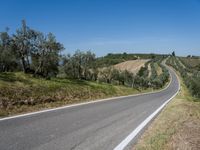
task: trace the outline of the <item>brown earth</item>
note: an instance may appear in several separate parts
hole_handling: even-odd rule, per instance
[[[148,73],[148,78],[152,77],[151,76],[151,66],[149,62],[148,66],[149,74]]]
[[[131,60],[127,61],[114,65],[115,70],[116,69],[120,69],[118,70],[124,71],[126,70],[132,73],[136,74],[140,69],[142,67],[146,64],[145,63],[149,61],[149,59],[139,59],[135,60]]]

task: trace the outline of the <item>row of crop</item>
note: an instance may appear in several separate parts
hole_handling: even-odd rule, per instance
[[[170,57],[167,62],[167,64],[171,66],[179,72],[182,77],[184,82],[188,88],[191,94],[195,97],[200,97],[200,76],[197,76],[197,72],[195,73],[190,74],[188,73],[188,69],[183,67],[180,63],[178,59],[175,57]]]
[[[139,70],[145,70],[143,69],[145,68],[147,70],[148,74],[143,73],[143,75],[142,76],[138,76],[142,74],[138,74],[137,78],[136,82],[135,80],[135,85],[139,85],[146,88],[147,87],[151,87],[157,89],[162,87],[168,82],[169,78],[169,73],[165,66],[164,66],[160,63],[164,60],[162,59],[154,59],[145,64],[145,67],[144,67]],[[161,67],[162,71],[162,72],[159,76],[157,73],[155,65],[156,63]],[[148,77],[149,72],[148,67],[149,63],[151,67],[151,75],[152,76]],[[137,72],[139,73],[141,71]],[[144,72],[146,71],[144,71],[142,71]]]
[[[168,82],[169,78],[169,73],[165,66],[161,64],[162,60],[158,60],[158,61],[151,65],[152,66],[151,71],[152,69],[152,73],[150,78],[151,80],[151,84],[156,88],[160,88]],[[160,68],[161,68],[162,72],[160,75],[158,75],[155,67],[155,63],[156,63],[157,63]]]
[[[145,89],[150,87],[153,88],[157,89],[162,87],[165,85],[169,78],[169,74],[167,69],[163,66],[161,64],[162,59],[153,59],[147,62],[146,62],[144,66],[140,68],[140,69],[137,74],[134,74],[125,70],[126,71],[121,71],[116,69],[113,67],[105,67],[99,70],[98,71],[97,81],[100,82],[104,82],[112,84],[123,85],[130,86],[128,87],[133,87],[139,89]],[[156,70],[155,63],[159,63],[158,64],[162,69],[162,73],[159,75],[158,75]],[[149,78],[149,71],[148,66],[150,65],[151,67],[151,75]]]
[[[148,66],[151,62],[151,59],[150,61],[146,62],[144,66],[140,68],[140,69],[137,74],[139,76],[145,78],[147,78],[149,74],[149,71]]]
[[[186,64],[185,60],[184,62],[183,59],[179,58],[177,58],[179,62],[183,64],[184,66],[185,71],[186,71],[190,74],[195,78],[199,78],[200,76],[200,68],[199,70],[198,65],[194,67],[189,64]]]
[[[179,64],[182,64],[182,68],[184,68],[188,73],[194,73],[195,71],[191,66],[184,61],[183,60],[183,59],[176,57],[177,61],[179,61]],[[183,66],[184,66],[185,67],[183,67]]]

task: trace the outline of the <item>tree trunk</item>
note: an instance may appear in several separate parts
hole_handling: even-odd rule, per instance
[[[21,58],[23,70],[24,73],[27,73],[26,63],[24,57],[22,56]]]

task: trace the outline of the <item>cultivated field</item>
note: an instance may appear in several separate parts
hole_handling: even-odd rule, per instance
[[[180,58],[180,59],[184,64],[185,65],[189,67],[193,67],[193,68],[199,65],[200,65],[200,58],[189,58],[184,57]]]
[[[138,59],[136,60],[131,60],[127,61],[114,65],[114,68],[118,69],[122,71],[125,71],[126,70],[130,72],[135,74],[139,71],[141,67],[144,67],[144,64],[150,60],[148,59]]]

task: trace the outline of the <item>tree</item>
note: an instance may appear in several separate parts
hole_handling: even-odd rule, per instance
[[[141,77],[142,76],[146,73],[144,72],[148,69],[145,67],[141,67],[137,74],[137,75]]]
[[[37,36],[37,32],[32,29],[29,28],[26,24],[25,20],[22,20],[22,27],[15,32],[17,33],[13,35],[13,39],[14,49],[16,51],[17,55],[21,60],[23,71],[26,73],[31,71],[30,66],[31,56],[31,52],[34,47],[34,42]]]
[[[11,71],[16,70],[14,69],[18,68],[18,64],[17,59],[13,50],[12,39],[9,35],[8,32],[8,27],[5,32],[1,32],[0,35],[0,72]]]
[[[187,55],[187,58],[191,58],[191,55]]]
[[[15,34],[12,35],[14,36],[9,36],[8,32],[8,28],[5,32],[0,32],[0,71],[12,71],[17,69],[22,70],[26,73],[34,73],[34,75],[41,75],[45,77],[50,76],[55,76],[58,72],[58,68],[60,60],[60,53],[64,48],[62,44],[56,41],[56,40],[55,36],[51,33],[44,35],[43,33],[36,31],[32,29],[27,26],[25,20],[22,20],[22,26],[18,29],[17,29]]]
[[[39,74],[45,77],[55,76],[58,72],[58,68],[60,57],[59,52],[64,49],[63,45],[61,43],[57,42],[55,36],[51,33],[50,33],[45,37],[42,33],[38,33],[37,36],[37,41],[35,47],[36,47],[31,53],[33,66],[35,71],[34,72],[35,75]]]
[[[92,69],[94,69],[95,65],[94,67],[95,55],[94,53],[91,53],[91,51],[86,51],[88,52],[81,54],[83,55],[82,58],[82,64],[81,64],[83,71],[83,79],[87,80],[87,79],[91,80],[91,77],[93,76],[91,76],[93,72]]]
[[[172,54],[172,56],[176,57],[175,56],[175,51],[173,51]]]
[[[67,76],[73,78],[77,79],[92,80],[94,79],[95,81],[97,78],[98,72],[98,68],[96,67],[95,60],[95,54],[90,52],[91,51],[83,52],[79,51],[81,50],[77,50],[74,54],[73,56],[67,55],[69,56],[65,56],[64,69]]]
[[[96,59],[96,57],[93,62],[91,62],[90,66],[91,64],[91,69],[92,75],[90,80],[92,80],[97,81],[99,72],[99,69],[97,65]]]
[[[111,82],[114,77],[112,73],[113,67],[107,67],[102,69],[101,69],[99,73],[99,78],[97,78],[101,81],[103,81],[107,83],[111,83]]]
[[[108,67],[107,71],[108,69],[108,76],[109,82],[106,83],[111,83],[118,80],[119,81],[119,85],[120,83],[121,75],[120,77],[121,73],[121,72],[113,67]],[[124,82],[124,77],[123,80]]]
[[[126,70],[124,72],[125,76],[125,80],[126,84],[132,87],[133,87],[134,75],[133,73],[129,72]]]
[[[155,54],[151,53],[150,55],[151,59],[155,59],[156,58]]]

